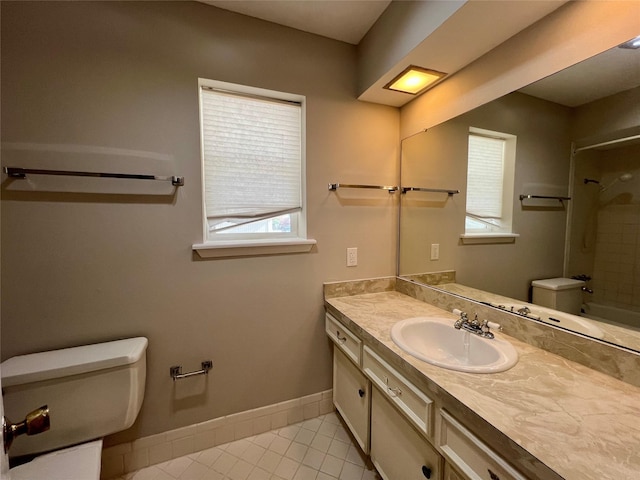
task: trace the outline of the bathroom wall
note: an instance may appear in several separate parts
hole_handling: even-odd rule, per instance
[[[631,143],[620,143],[611,148],[580,151],[575,156],[575,164],[573,204],[570,251],[568,265],[569,274],[586,273],[594,279],[588,284],[593,290],[594,294],[584,294],[585,301],[599,303],[634,311],[640,311],[639,241],[640,225],[640,209],[637,196],[640,184],[639,145]],[[575,109],[572,125],[572,137],[578,141],[578,145],[588,145],[621,137],[637,135],[640,128],[640,88],[635,88],[590,103]],[[623,173],[631,173],[635,176],[629,181],[612,183]],[[584,184],[584,178],[598,180],[601,186],[608,186],[606,191],[601,192],[597,184]]]
[[[44,179],[2,182],[2,359],[24,353],[140,335],[149,337],[147,390],[141,415],[132,429],[107,441],[111,444],[322,391],[331,387],[330,345],[323,333],[322,281],[393,275],[395,271],[397,196],[382,192],[329,193],[327,182],[395,184],[397,176],[399,112],[394,108],[356,101],[356,47],[192,2],[1,2],[3,166],[14,160],[46,166],[122,167],[124,160],[115,153],[124,151],[148,152],[164,161],[149,164],[186,178],[175,195],[148,195],[142,183],[131,181],[124,196],[97,192],[103,185],[75,179],[76,193],[40,191]],[[197,77],[219,80],[307,95],[307,171],[308,235],[319,243],[312,253],[202,261],[190,246],[202,240]],[[214,361],[210,375],[173,383],[168,368],[179,363],[185,371],[195,370],[204,359]],[[345,267],[345,248],[358,247],[358,267]],[[47,179],[47,185],[61,186],[62,179]],[[54,150],[76,151],[67,156]]]
[[[592,274],[593,280],[590,285],[594,292],[591,299],[595,303],[604,304],[632,311],[640,312],[640,199],[637,194],[640,190],[640,145],[603,151],[601,162],[601,185],[611,186],[600,194],[597,216],[596,239]],[[625,182],[613,183],[615,179],[625,173],[631,173],[635,177]]]
[[[400,249],[400,274],[412,274],[455,269],[457,283],[527,301],[531,279],[561,276],[563,267],[566,211],[557,201],[544,201],[535,205],[519,200],[519,194],[567,195],[569,178],[571,109],[517,92],[494,101],[403,141],[402,164],[402,185],[449,189],[459,189],[461,193],[448,198],[442,194],[407,193],[402,198]],[[459,236],[464,233],[467,171],[467,140],[470,126],[517,136],[513,204],[513,232],[521,235],[513,243],[463,244]],[[430,244],[439,244],[439,260],[430,260]],[[410,170],[424,172],[421,176],[410,173],[409,166],[414,163]]]

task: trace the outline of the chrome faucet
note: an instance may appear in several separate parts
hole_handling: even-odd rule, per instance
[[[462,329],[488,339],[494,339],[494,334],[490,332],[489,321],[487,320],[479,321],[477,315],[475,315],[473,320],[468,320],[468,315],[464,312],[460,312],[460,317],[454,324],[454,328],[458,329]]]

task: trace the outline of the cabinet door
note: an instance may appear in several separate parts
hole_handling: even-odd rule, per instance
[[[334,404],[352,433],[355,439],[365,454],[369,454],[369,435],[370,401],[371,384],[361,371],[338,349],[334,347],[333,374],[333,398]]]
[[[440,480],[442,476],[442,458],[435,450],[389,402],[377,389],[373,387],[372,392],[371,419],[371,459],[380,475],[386,480]]]
[[[462,475],[455,471],[455,469],[447,462],[445,462],[444,473],[444,480],[467,480]]]

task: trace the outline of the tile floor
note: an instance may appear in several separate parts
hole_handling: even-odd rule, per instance
[[[380,480],[379,476],[354,443],[336,414],[332,413],[266,433],[235,441],[126,474],[112,480],[336,480]]]

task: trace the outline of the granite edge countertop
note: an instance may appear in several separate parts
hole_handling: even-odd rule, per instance
[[[525,472],[546,479],[550,473],[567,480],[609,479],[618,480],[637,478],[640,471],[640,388],[626,383],[498,332],[495,336],[507,339],[518,350],[519,360],[514,367],[504,372],[489,374],[473,374],[444,369],[419,360],[402,351],[390,338],[390,329],[393,324],[406,318],[435,316],[450,318],[454,323],[456,315],[398,292],[387,291],[324,299],[326,307],[367,343],[374,347],[397,368],[411,379],[419,378],[422,387],[453,401],[462,410],[450,412],[465,422],[475,421],[472,429],[481,427],[485,438],[497,431],[506,437],[507,443],[494,438],[490,445],[509,460],[520,452],[508,448],[511,441],[530,458],[515,459],[515,465]],[[537,460],[541,466],[531,465],[531,460]],[[501,451],[501,445],[510,451]],[[532,471],[522,469],[522,464]]]

